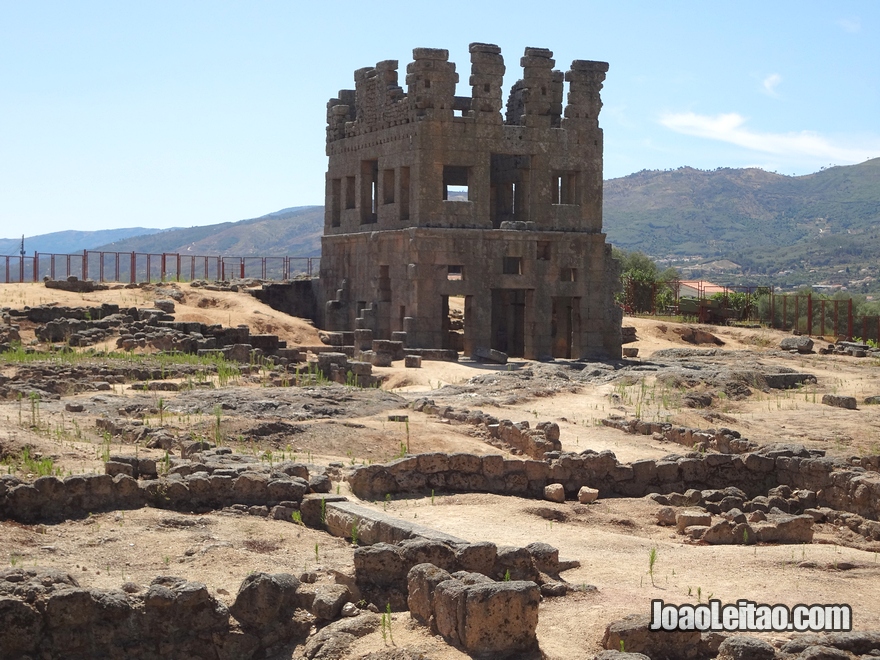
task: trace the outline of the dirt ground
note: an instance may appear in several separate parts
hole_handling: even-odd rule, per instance
[[[387,377],[381,393],[334,386],[306,388],[265,388],[258,378],[242,376],[226,387],[185,393],[136,393],[121,384],[109,392],[83,393],[39,404],[37,424],[29,401],[0,401],[0,449],[8,472],[34,477],[19,457],[24,446],[51,460],[59,474],[101,471],[104,451],[134,453],[135,447],[104,438],[94,422],[127,404],[140,403],[145,424],[216,438],[238,450],[320,465],[384,462],[407,451],[499,453],[466,426],[407,410],[406,402],[425,396],[458,408],[476,408],[513,421],[557,421],[564,450],[611,449],[622,462],[685,452],[684,447],[603,427],[599,421],[614,413],[698,428],[729,427],[756,443],[797,442],[844,457],[880,453],[880,406],[861,405],[863,397],[880,394],[880,372],[877,360],[828,355],[793,355],[777,350],[784,333],[761,328],[705,327],[724,344],[690,344],[686,326],[656,319],[626,318],[623,324],[636,326],[639,357],[609,365],[589,365],[575,375],[566,364],[539,365],[515,359],[507,366],[425,361],[421,369],[405,369],[402,363],[373,371]],[[812,545],[707,546],[692,544],[653,521],[658,505],[647,499],[610,498],[588,506],[489,495],[440,493],[434,498],[403,498],[367,505],[468,540],[519,546],[541,540],[559,548],[561,557],[582,563],[561,576],[579,589],[564,597],[544,599],[540,607],[539,641],[546,658],[559,659],[597,653],[606,624],[631,613],[648,613],[651,598],[677,603],[712,597],[727,603],[744,598],[761,603],[851,603],[856,630],[880,629],[880,549],[829,525],[819,525]],[[319,581],[352,574],[352,549],[345,541],[294,524],[226,512],[192,515],[149,509],[105,513],[52,525],[26,525],[0,521],[0,560],[7,565],[48,566],[69,570],[83,585],[114,589],[129,581],[145,586],[157,575],[175,575],[206,583],[219,599],[230,605],[241,582],[251,571],[315,572]],[[185,300],[177,305],[176,319],[233,325],[248,323],[254,331],[277,333],[292,344],[319,344],[316,330],[308,323],[276,312],[244,293],[212,292],[181,285]],[[816,375],[816,384],[792,390],[752,390],[747,396],[731,397],[711,378],[686,387],[663,376],[688,360],[717,369],[781,367]],[[157,297],[155,291],[125,289],[82,295],[47,290],[40,285],[0,285],[0,305],[19,308],[53,301],[70,306],[107,302],[144,306]],[[400,613],[393,620],[394,645],[422,651],[439,660],[466,658]],[[351,658],[390,646],[377,632],[356,641]],[[859,410],[836,409],[820,403],[824,393],[856,396]],[[712,405],[701,410],[684,406],[683,395],[694,390],[713,394]],[[715,355],[668,358],[667,349],[715,349]],[[649,549],[658,549],[653,578],[648,571]],[[335,481],[333,491],[351,496],[345,481]],[[408,424],[387,421],[394,414],[409,414]],[[84,404],[82,414],[64,411],[71,402]],[[138,447],[139,452],[160,457],[164,452]],[[3,363],[4,374],[17,367]],[[283,657],[298,657],[298,648]]]

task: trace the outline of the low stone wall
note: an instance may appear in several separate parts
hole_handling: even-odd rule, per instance
[[[727,428],[705,430],[682,427],[676,427],[671,424],[619,417],[610,417],[600,421],[605,426],[613,428],[632,434],[651,435],[659,440],[673,442],[700,451],[712,450],[722,453],[740,454],[755,451],[759,445],[741,437],[739,432]]]
[[[524,548],[500,547],[488,542],[471,543],[448,534],[391,516],[349,501],[344,496],[309,494],[303,498],[300,508],[303,523],[342,538],[356,540],[359,545],[354,551],[355,581],[364,598],[380,607],[390,603],[393,609],[406,609],[407,575],[411,568],[420,563],[429,562],[451,572],[464,571],[479,573],[495,580],[512,579],[537,581],[545,595],[561,595],[567,592],[567,585],[557,579],[560,571],[579,566],[578,561],[560,560],[557,549],[545,543],[533,543]]]
[[[354,560],[356,584],[367,601],[379,604],[389,603],[394,610],[407,609],[407,574],[417,564],[429,563],[451,573],[462,571],[481,574],[492,580],[528,580],[541,585],[543,595],[564,595],[568,590],[568,585],[557,578],[561,570],[578,566],[578,562],[560,560],[557,549],[545,543],[534,543],[524,547],[498,546],[490,542],[469,543],[465,542],[454,543],[422,538],[404,540],[396,544],[381,543],[355,548]]]
[[[204,584],[170,576],[156,577],[143,594],[137,585],[125,584],[125,590],[101,590],[81,587],[72,575],[52,569],[9,569],[0,573],[0,658],[14,660],[33,657],[87,660],[94,658],[121,658],[143,660],[169,660],[199,658],[239,660],[268,657],[292,641],[305,641],[315,621],[338,618],[344,604],[350,600],[348,589],[340,585],[311,586],[303,584],[291,574],[252,573],[245,579],[231,608],[216,600]],[[368,612],[359,615],[370,621],[374,630],[379,617]]]
[[[123,509],[134,509],[146,506],[192,512],[203,512],[231,506],[255,507],[260,515],[289,518],[306,493],[317,488],[327,490],[330,481],[323,479],[310,479],[306,466],[291,462],[281,463],[271,468],[264,465],[236,464],[220,460],[231,453],[229,449],[219,448],[200,455],[204,461],[181,461],[172,467],[166,476],[159,477],[155,460],[116,456],[104,466],[108,474],[74,475],[61,479],[53,476],[40,477],[33,482],[24,482],[11,475],[0,476],[0,518],[29,523],[84,517],[93,512]]]
[[[490,439],[498,440],[490,444],[509,446],[514,453],[523,454],[539,460],[545,459],[545,453],[561,451],[560,432],[558,424],[548,421],[539,422],[533,430],[527,420],[515,424],[509,420],[502,420],[478,410],[472,411],[467,409],[457,410],[449,406],[437,406],[432,399],[420,398],[411,403],[409,407],[419,412],[458,422],[485,427]]]
[[[371,545],[377,543],[397,543],[404,540],[418,538],[447,543],[467,543],[464,540],[402,519],[389,516],[346,500],[329,499],[321,495],[307,495],[302,507],[305,523],[317,527],[312,510],[316,500],[324,500],[324,524],[326,531],[335,536],[350,539],[356,536],[358,542],[364,545]]]
[[[410,456],[385,464],[378,464],[356,468],[348,477],[353,492],[363,499],[379,499],[388,494],[442,492],[480,492],[542,498],[546,484],[562,483],[568,497],[573,499],[582,485],[597,488],[601,497],[618,496],[641,497],[651,493],[665,493],[738,487],[749,497],[766,495],[771,488],[782,485],[815,491],[818,505],[849,512],[874,520],[880,516],[880,474],[836,459],[826,458],[797,445],[767,446],[756,452],[738,455],[689,453],[684,455],[670,455],[658,460],[647,459],[625,464],[618,461],[612,452],[587,450],[579,454],[564,454],[550,461],[506,459],[499,455],[443,454],[435,453]]]

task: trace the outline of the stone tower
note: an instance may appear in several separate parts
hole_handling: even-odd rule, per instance
[[[323,323],[328,330],[371,329],[375,338],[390,338],[392,332],[405,331],[408,348],[456,348],[449,317],[450,297],[464,297],[464,354],[484,346],[527,358],[620,357],[621,312],[612,299],[620,277],[602,230],[603,136],[598,121],[607,62],[576,60],[565,74],[555,69],[551,50],[527,47],[520,61],[524,75],[511,89],[502,118],[504,62],[498,46],[476,43],[470,45],[472,96],[454,96],[459,76],[445,49],[416,48],[406,70],[405,89],[398,83],[398,61],[389,60],[355,71],[355,90],[342,90],[328,102],[326,208],[320,277],[324,300]],[[563,109],[564,82],[568,83],[567,103]]]

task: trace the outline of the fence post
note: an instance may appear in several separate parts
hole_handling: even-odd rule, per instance
[[[176,256],[176,280],[179,284],[180,279],[181,263],[181,257],[179,253]]]
[[[130,278],[130,281],[133,285],[136,281],[136,255],[134,251],[131,254]]]
[[[853,325],[852,302],[851,297],[848,301],[848,311],[847,340],[851,341],[853,334]]]
[[[813,314],[812,295],[808,293],[807,300],[807,322],[808,326],[807,330],[807,334],[811,336],[813,331]]]
[[[245,278],[245,257],[241,257],[240,268],[240,278],[243,279]]]
[[[39,281],[39,254],[37,251],[34,252],[33,279],[35,283]]]
[[[88,280],[88,250],[84,249],[83,251],[82,266],[82,280]]]

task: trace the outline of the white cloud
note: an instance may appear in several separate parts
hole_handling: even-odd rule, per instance
[[[838,19],[837,24],[843,29],[848,32],[853,33],[857,33],[861,31],[861,23],[859,18],[855,17],[848,18],[844,18]]]
[[[746,118],[736,113],[729,113],[711,116],[689,113],[671,113],[661,116],[660,124],[678,133],[730,143],[757,152],[793,158],[801,158],[808,157],[841,164],[861,162],[868,158],[870,153],[877,152],[880,141],[873,140],[870,146],[865,144],[858,149],[835,143],[817,133],[810,131],[783,133],[763,133],[754,131],[745,126]]]
[[[763,87],[766,94],[772,97],[776,98],[780,97],[776,89],[782,81],[782,76],[775,73],[766,77],[763,81]]]

